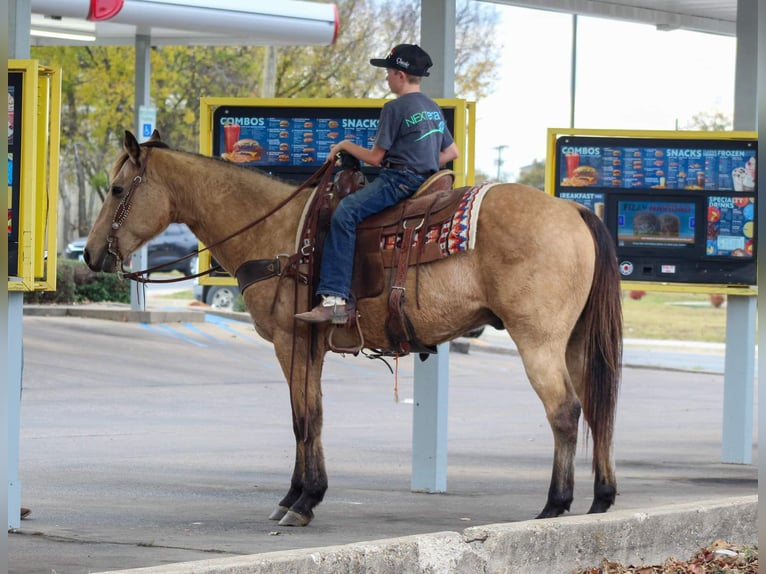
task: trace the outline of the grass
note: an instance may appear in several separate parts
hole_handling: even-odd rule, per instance
[[[158,298],[171,299],[193,299],[194,297],[192,289],[182,291],[170,293],[162,295]]]
[[[724,342],[726,334],[726,306],[716,308],[712,305],[708,294],[669,293],[647,292],[641,299],[635,300],[630,297],[629,292],[625,290],[623,301],[624,338],[680,340],[691,341]]]

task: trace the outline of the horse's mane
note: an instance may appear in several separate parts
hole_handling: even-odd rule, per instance
[[[149,141],[139,144],[144,147],[145,147],[170,149],[170,145],[169,147],[165,142],[155,140],[153,141]]]

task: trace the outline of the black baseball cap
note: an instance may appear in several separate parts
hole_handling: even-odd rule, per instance
[[[410,75],[419,76],[429,76],[428,68],[432,67],[433,63],[430,57],[423,49],[416,45],[412,44],[401,44],[394,47],[385,58],[370,59],[370,62],[373,66],[385,68],[391,68],[403,71]]]

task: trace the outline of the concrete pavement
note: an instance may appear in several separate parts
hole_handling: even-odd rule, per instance
[[[547,521],[529,521],[543,505],[550,472],[551,436],[539,401],[531,390],[512,347],[493,329],[468,344],[468,353],[451,353],[450,364],[448,493],[429,495],[409,492],[412,363],[400,363],[399,400],[394,401],[392,376],[376,361],[331,355],[324,380],[326,454],[331,487],[312,524],[304,529],[281,528],[265,518],[288,486],[293,447],[286,390],[272,351],[247,324],[193,310],[194,320],[117,321],[100,318],[35,316],[31,307],[24,318],[25,366],[21,455],[22,500],[34,513],[10,539],[10,573],[54,572],[58,574],[154,567],[153,572],[501,572],[561,572],[598,563],[601,558],[651,562],[672,554],[682,558],[718,537],[739,543],[755,542],[756,465],[720,464],[722,376],[714,371],[625,368],[615,447],[620,494],[614,511],[598,517],[584,516],[591,498],[590,458],[583,442],[578,460],[573,515]],[[192,567],[172,564],[202,560]]]

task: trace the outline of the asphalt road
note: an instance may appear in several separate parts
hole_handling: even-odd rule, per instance
[[[394,378],[380,361],[334,355],[328,357],[324,380],[325,420],[324,444],[331,487],[309,528],[281,528],[266,518],[288,487],[294,448],[287,391],[270,345],[260,339],[249,324],[208,316],[207,323],[139,324],[80,318],[24,317],[25,360],[20,459],[23,504],[34,511],[18,533],[9,534],[9,571],[14,574],[84,573],[226,556],[338,544],[532,518],[544,504],[550,473],[553,440],[540,402],[527,382],[518,356],[478,352],[450,355],[448,494],[431,495],[410,492],[412,409],[412,357],[400,362],[398,399],[394,400]],[[625,368],[618,415],[615,449],[619,490],[617,508],[628,509],[757,493],[757,465],[720,464],[723,376],[712,374]],[[572,514],[586,513],[591,500],[590,449],[581,441]]]

